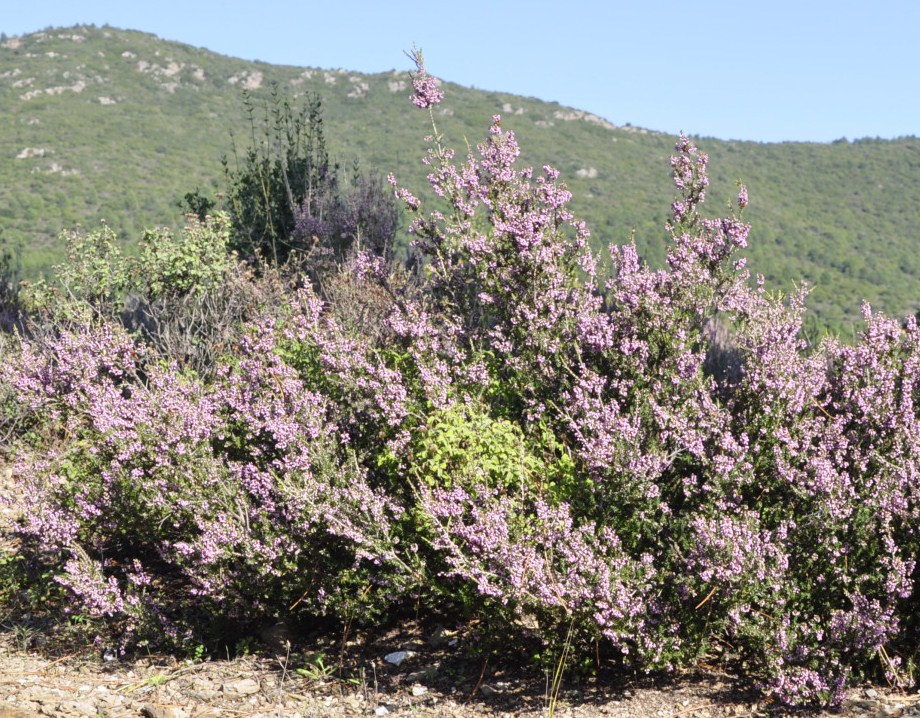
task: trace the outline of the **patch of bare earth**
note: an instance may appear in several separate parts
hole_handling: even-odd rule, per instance
[[[0,650],[0,718],[99,716],[144,716],[148,718],[197,718],[227,716],[397,716],[468,717],[486,715],[526,718],[551,715],[546,688],[535,680],[495,671],[482,676],[437,675],[438,667],[421,651],[398,667],[376,659],[359,678],[346,681],[303,676],[282,659],[246,657],[184,664],[165,658],[147,658],[125,662],[108,662],[86,655],[50,656],[16,650],[8,633]],[[637,679],[613,687],[596,684],[562,690],[553,712],[560,718],[639,717],[656,718],[787,715],[783,708],[760,701],[736,678],[716,673],[677,677],[664,681]],[[820,715],[871,716],[920,716],[917,697],[893,694],[877,689],[864,689],[848,701],[841,712]]]

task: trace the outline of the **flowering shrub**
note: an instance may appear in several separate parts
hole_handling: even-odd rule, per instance
[[[69,438],[23,459],[18,471],[31,488],[23,530],[66,558],[59,580],[76,595],[80,612],[111,620],[125,638],[148,638],[160,632],[177,641],[190,631],[205,632],[209,622],[228,617],[243,623],[266,619],[295,604],[314,613],[346,611],[340,587],[346,576],[366,593],[382,579],[381,565],[390,560],[389,526],[401,509],[366,484],[364,472],[327,420],[327,400],[308,389],[276,355],[272,325],[255,328],[237,347],[233,361],[218,368],[218,379],[210,386],[170,365],[150,363],[146,351],[123,332],[106,325],[65,334],[38,355],[27,342],[16,365],[4,366],[4,374],[30,408],[46,417],[46,433]]]
[[[434,487],[419,480],[421,502],[439,528],[435,547],[448,553],[452,574],[476,585],[484,596],[579,620],[620,648],[624,659],[646,668],[675,665],[711,651],[713,639],[732,643],[764,675],[763,685],[786,702],[839,702],[849,681],[883,655],[890,680],[897,680],[897,660],[884,651],[901,639],[899,617],[913,591],[917,551],[916,526],[916,326],[867,315],[868,329],[855,348],[831,342],[807,348],[799,338],[805,291],[784,300],[751,283],[742,257],[749,229],[738,217],[704,218],[708,158],[682,136],[671,161],[679,197],[673,204],[667,268],[655,271],[641,265],[633,245],[611,247],[612,277],[601,289],[583,226],[564,209],[569,196],[550,167],[540,176],[514,166],[517,144],[495,117],[488,141],[458,167],[433,126],[429,181],[448,207],[424,214],[421,202],[405,188],[396,190],[416,218],[411,228],[428,270],[422,292],[452,350],[441,381],[454,387],[441,395],[462,402],[471,394],[485,399],[493,416],[509,418],[529,442],[547,428],[577,463],[561,503],[530,485],[503,493],[483,477],[475,488],[438,478]],[[706,370],[714,320],[731,326],[738,369],[719,382]],[[414,104],[429,109],[440,100],[418,54]],[[750,200],[743,185],[736,201],[740,213]],[[586,592],[579,570],[593,577]]]
[[[866,309],[866,328],[853,346],[829,339],[816,348],[801,341],[805,288],[785,297],[771,294],[745,268],[747,189],[742,186],[728,217],[705,217],[708,158],[683,136],[671,161],[676,189],[666,266],[656,270],[642,264],[634,245],[611,246],[609,268],[590,250],[587,228],[568,211],[569,194],[555,169],[519,168],[516,137],[494,116],[486,139],[458,164],[433,120],[443,93],[416,52],[412,103],[429,111],[431,209],[390,175],[389,182],[412,216],[413,262],[394,268],[386,247],[361,247],[324,280],[326,303],[307,286],[251,319],[209,371],[182,370],[110,322],[98,319],[39,342],[23,340],[0,376],[38,427],[19,467],[32,501],[22,531],[56,551],[58,581],[76,597],[75,611],[106,618],[117,635],[142,637],[165,629],[173,637],[225,621],[252,622],[285,614],[369,616],[409,599],[451,603],[550,642],[566,628],[586,644],[599,641],[618,663],[644,670],[675,668],[727,651],[739,657],[766,690],[788,704],[839,704],[849,684],[881,668],[888,681],[904,683],[903,654],[919,627],[916,593],[920,516],[920,330],[913,319],[901,324]]]

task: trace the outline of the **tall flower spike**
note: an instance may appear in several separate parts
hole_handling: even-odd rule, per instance
[[[423,55],[420,49],[413,47],[412,53],[409,55],[416,65],[417,72],[411,74],[414,91],[412,99],[413,104],[422,109],[431,107],[440,103],[443,98],[444,93],[440,90],[436,79],[428,74],[425,69]]]

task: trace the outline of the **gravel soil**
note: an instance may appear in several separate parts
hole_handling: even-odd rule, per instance
[[[18,649],[14,630],[0,636],[0,718],[135,716],[158,718],[341,716],[419,716],[468,718],[479,716],[586,718],[614,717],[709,718],[724,716],[838,715],[851,716],[920,716],[920,697],[871,688],[858,689],[839,712],[793,713],[759,698],[738,679],[721,673],[699,673],[665,679],[641,678],[604,685],[600,683],[563,689],[552,711],[544,683],[529,676],[486,669],[478,676],[441,672],[439,661],[422,649],[396,667],[382,658],[369,663],[360,679],[344,680],[301,675],[290,660],[249,657],[181,663],[164,656],[125,661],[105,661],[89,653],[55,656]]]

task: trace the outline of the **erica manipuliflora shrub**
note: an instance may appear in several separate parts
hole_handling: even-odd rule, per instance
[[[177,641],[192,635],[213,639],[207,625],[229,620],[244,625],[274,618],[281,609],[296,604],[313,615],[343,611],[342,581],[360,582],[365,593],[386,575],[391,522],[402,510],[366,483],[365,472],[328,419],[328,399],[309,389],[275,351],[273,324],[252,327],[210,384],[172,365],[153,362],[143,346],[109,325],[64,334],[42,353],[26,342],[18,362],[4,367],[4,374],[32,410],[46,417],[45,437],[66,435],[67,439],[41,443],[33,454],[24,454],[18,471],[31,490],[23,534],[40,539],[47,548],[61,553],[63,570],[58,580],[74,592],[77,610],[108,621],[123,639],[150,639],[164,634]]]
[[[917,504],[915,439],[915,327],[868,315],[867,330],[854,348],[828,341],[816,348],[800,340],[805,290],[784,299],[751,280],[742,255],[750,229],[739,217],[751,199],[742,185],[733,215],[716,219],[704,216],[708,158],[683,136],[671,161],[678,197],[673,204],[667,267],[656,271],[641,264],[633,245],[611,247],[612,268],[602,273],[587,243],[587,231],[565,208],[569,195],[549,166],[540,174],[515,165],[518,144],[496,116],[487,141],[458,166],[434,124],[427,159],[432,187],[442,205],[426,213],[413,192],[396,189],[415,218],[411,230],[427,269],[421,294],[452,354],[449,397],[462,404],[477,396],[492,416],[515,422],[531,452],[548,431],[575,463],[563,496],[521,477],[510,490],[496,487],[475,442],[469,444],[461,481],[418,482],[421,505],[438,531],[431,545],[448,556],[451,575],[474,584],[483,595],[542,616],[545,630],[572,618],[619,649],[622,660],[650,669],[692,661],[727,641],[761,672],[764,686],[787,702],[840,702],[846,684],[885,656],[884,666],[894,681],[902,620],[913,625]],[[730,328],[737,368],[719,378],[706,371],[714,321]],[[436,103],[421,56],[417,56],[414,104],[429,109]],[[613,277],[599,287],[599,274]]]
[[[678,195],[671,208],[666,266],[649,268],[631,243],[593,252],[588,229],[569,209],[570,196],[557,169],[521,167],[515,133],[495,115],[483,141],[458,159],[433,120],[444,93],[417,52],[411,103],[429,113],[429,200],[388,179],[412,219],[410,261],[395,265],[388,243],[357,243],[322,270],[321,294],[290,280],[284,301],[263,301],[215,346],[213,367],[180,366],[149,331],[131,334],[102,312],[7,347],[0,377],[24,427],[19,472],[31,490],[24,537],[42,537],[58,581],[74,597],[73,611],[103,619],[116,638],[171,637],[287,616],[383,619],[407,602],[486,617],[510,633],[551,644],[565,634],[575,649],[641,670],[670,669],[733,654],[766,691],[789,704],[839,704],[851,683],[866,676],[904,683],[920,629],[916,591],[920,517],[920,333],[916,321],[896,322],[865,308],[866,328],[851,346],[829,338],[816,347],[801,340],[807,290],[773,294],[745,266],[747,190],[743,185],[725,217],[706,216],[708,156],[680,136],[670,163]],[[148,252],[176,287],[197,284],[173,245]],[[104,241],[88,244],[84,263],[99,277],[115,276]]]

